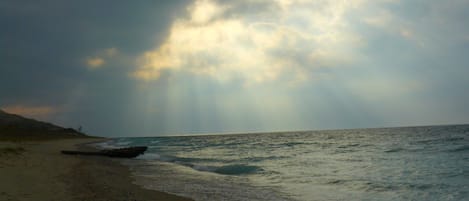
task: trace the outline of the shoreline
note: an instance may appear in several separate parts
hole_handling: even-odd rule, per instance
[[[21,200],[80,201],[84,200],[97,201],[144,201],[157,200],[180,201],[189,201],[191,199],[153,190],[148,190],[134,183],[134,178],[129,167],[107,158],[99,156],[78,156],[64,155],[59,152],[63,150],[93,149],[88,144],[107,139],[85,138],[78,139],[68,139],[37,141],[18,141],[14,142],[0,141],[0,178],[2,178],[0,184],[0,200]]]

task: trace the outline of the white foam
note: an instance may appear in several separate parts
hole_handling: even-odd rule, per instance
[[[100,149],[111,149],[118,148],[117,146],[113,145],[112,146],[112,141],[106,141],[104,142],[96,143],[91,146],[93,146]]]
[[[121,142],[117,142],[116,145],[121,146],[129,145],[131,142],[132,141],[123,141]]]
[[[193,170],[192,168],[176,165],[173,163],[158,162],[151,165],[153,166],[133,166],[136,173],[136,183],[150,189],[154,189],[192,198],[197,201],[216,201],[220,200],[243,201],[255,200],[262,201],[281,201],[292,200],[281,196],[274,189],[258,187],[251,185],[248,179],[241,177],[234,177],[201,172]],[[204,166],[199,166],[196,168],[208,168]]]

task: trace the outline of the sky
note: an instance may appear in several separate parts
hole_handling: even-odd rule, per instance
[[[127,136],[151,136],[208,133],[234,133],[424,125],[469,123],[469,25],[469,0],[407,0],[180,0],[162,1],[80,0],[0,0],[0,108],[6,111],[73,128],[81,127],[89,134],[108,137]]]

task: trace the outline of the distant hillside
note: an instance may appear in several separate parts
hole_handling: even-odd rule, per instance
[[[55,138],[80,137],[86,137],[86,135],[71,128],[64,128],[50,123],[38,121],[33,119],[26,118],[15,114],[10,114],[0,110],[0,138],[48,138],[46,139]]]

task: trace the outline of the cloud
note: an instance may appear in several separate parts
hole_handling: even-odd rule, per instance
[[[107,62],[106,60],[109,60],[114,58],[118,53],[118,52],[117,48],[106,48],[108,49],[101,50],[96,56],[86,59],[85,64],[86,62],[87,67],[91,69],[95,69],[103,67]]]
[[[208,0],[197,0],[199,1],[195,1],[195,2],[192,6],[188,7],[188,10],[191,16],[191,21],[194,23],[203,24],[208,22],[223,13],[226,8]]]
[[[135,81],[127,77],[131,65],[127,61],[121,62],[121,55],[125,59],[142,53],[163,40],[175,16],[184,15],[186,6],[190,1],[183,0],[135,2],[106,0],[102,1],[45,0],[37,1],[26,1],[6,0],[0,2],[0,26],[5,28],[0,29],[0,46],[8,49],[7,54],[0,54],[0,106],[18,105],[29,106],[59,106],[61,111],[48,120],[66,126],[75,126],[79,123],[85,125],[88,132],[100,135],[107,133],[128,133],[139,128],[140,119],[135,120],[134,126],[117,127],[118,122],[128,122],[133,120],[118,119],[126,115],[129,99],[135,98],[128,93],[133,93]],[[85,60],[97,57],[101,58],[106,62],[99,69],[90,69]],[[111,60],[107,57],[114,54],[112,48],[117,51]]]
[[[114,48],[109,48],[104,50],[105,55],[108,57],[110,57],[110,58],[115,56],[115,54],[116,56],[118,52],[117,48],[113,47]]]
[[[464,41],[464,34],[469,31],[464,24],[467,13],[468,1],[462,0],[451,1],[450,3],[443,1],[430,0],[428,1],[383,1],[368,1],[360,14],[356,14],[358,18],[361,18],[362,22],[378,31],[382,31],[380,35],[388,34],[399,39],[404,39],[411,44],[417,47],[421,47],[440,48],[459,44]],[[361,27],[363,32],[370,31],[365,28]]]
[[[95,58],[90,58],[86,60],[86,62],[87,66],[94,69],[97,68],[101,67],[105,64],[105,60],[103,58],[97,57],[93,57]]]
[[[373,3],[368,4],[370,10],[375,10],[367,14],[363,17],[362,21],[368,25],[377,29],[383,30],[387,33],[402,37],[402,38],[418,42],[416,34],[413,28],[415,27],[412,21],[401,17],[393,11],[386,7],[390,4],[394,5],[398,5],[400,3],[397,1],[380,1]]]
[[[306,1],[292,1],[288,3],[284,1],[272,2],[270,7],[263,5],[258,12],[245,13],[239,8],[243,8],[243,4],[239,2],[230,4],[226,1],[219,1],[199,0],[188,7],[189,16],[182,18],[176,19],[172,25],[167,39],[153,50],[146,52],[140,56],[137,62],[139,68],[130,75],[141,80],[155,80],[160,78],[165,71],[182,71],[197,75],[207,76],[221,82],[227,82],[241,79],[245,84],[262,83],[275,81],[296,82],[310,78],[309,74],[321,68],[337,67],[354,58],[360,58],[352,49],[360,45],[360,38],[348,28],[346,17],[348,10],[353,9],[359,5],[361,1],[339,2],[320,1],[313,3]],[[247,5],[251,1],[240,1]]]
[[[52,122],[70,126],[81,124],[94,135],[155,135],[163,133],[206,132],[226,131],[307,129],[382,126],[382,122],[396,120],[394,125],[440,122],[462,122],[467,120],[469,96],[463,93],[469,85],[467,74],[469,30],[467,23],[468,0],[441,1],[343,0],[186,0],[134,2],[128,1],[59,1],[53,0],[31,1],[4,0],[0,5],[0,25],[9,29],[0,29],[0,46],[9,50],[0,55],[0,106],[18,105],[24,107],[57,106],[60,110],[50,115]],[[96,68],[89,67],[86,60],[97,59]]]

